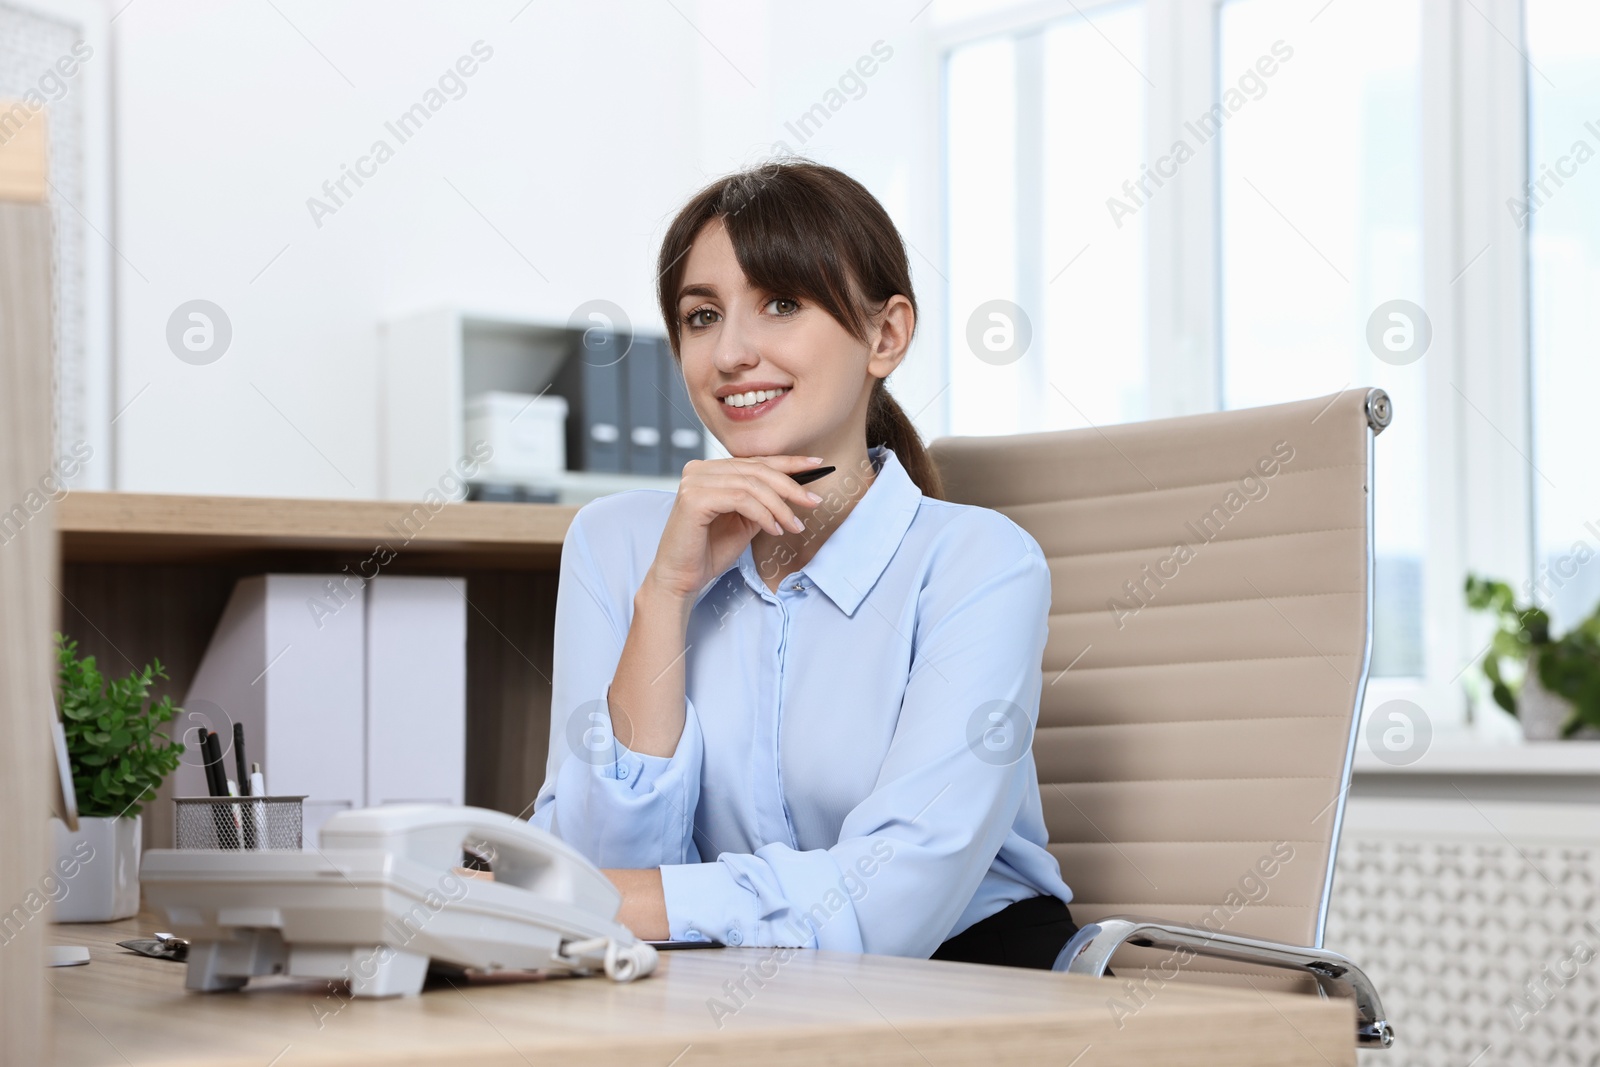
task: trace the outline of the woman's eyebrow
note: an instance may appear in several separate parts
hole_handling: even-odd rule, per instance
[[[686,297],[693,297],[716,298],[718,294],[715,286],[702,283],[698,283],[684,286],[680,291],[677,298],[680,302]]]

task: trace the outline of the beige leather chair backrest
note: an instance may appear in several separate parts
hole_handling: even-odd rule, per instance
[[[1388,398],[1381,391],[1358,389],[1304,402],[1101,428],[1008,436],[940,439],[930,447],[950,499],[1000,510],[1032,534],[1051,563],[1053,595],[1038,726],[1033,745],[1052,850],[1075,897],[1071,912],[1080,925],[1114,914],[1148,916],[1321,948],[1332,865],[1370,655],[1372,454],[1374,433],[1389,422]],[[1114,961],[1120,976],[1130,961],[1156,963],[1170,954],[1127,948]],[[1183,970],[1199,978],[1241,968],[1197,959]]]

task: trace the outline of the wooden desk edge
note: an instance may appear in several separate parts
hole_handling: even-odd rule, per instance
[[[100,558],[119,548],[134,553],[165,545],[250,549],[371,550],[380,545],[409,552],[530,550],[544,554],[558,552],[578,507],[572,505],[463,502],[355,501],[349,500],[89,492],[77,491],[59,500],[55,517],[65,563],[86,554]]]

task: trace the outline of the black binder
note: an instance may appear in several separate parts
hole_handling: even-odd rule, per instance
[[[631,473],[645,475],[661,475],[664,469],[664,434],[662,425],[664,372],[662,365],[662,349],[665,343],[649,336],[635,336],[623,362],[626,384],[628,418],[626,446],[627,470]]]
[[[568,417],[566,427],[567,467],[572,470],[616,473],[627,470],[624,437],[626,426],[625,364],[618,335],[589,329],[577,337],[550,390],[568,401]]]

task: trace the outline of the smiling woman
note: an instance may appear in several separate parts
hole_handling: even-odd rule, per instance
[[[635,490],[596,500],[579,511],[566,535],[558,587],[549,766],[531,818],[600,864],[624,895],[619,919],[642,937],[759,946],[809,947],[1049,968],[1075,927],[1066,906],[1071,897],[1047,844],[1032,746],[1051,593],[1049,567],[1036,541],[999,512],[940,500],[939,478],[911,422],[886,391],[885,380],[904,358],[917,320],[904,245],[882,206],[853,178],[810,162],[787,162],[720,180],[690,199],[663,240],[658,285],[662,312],[692,403],[731,458],[688,463],[677,491]],[[802,487],[793,476],[821,465],[827,473]]]

